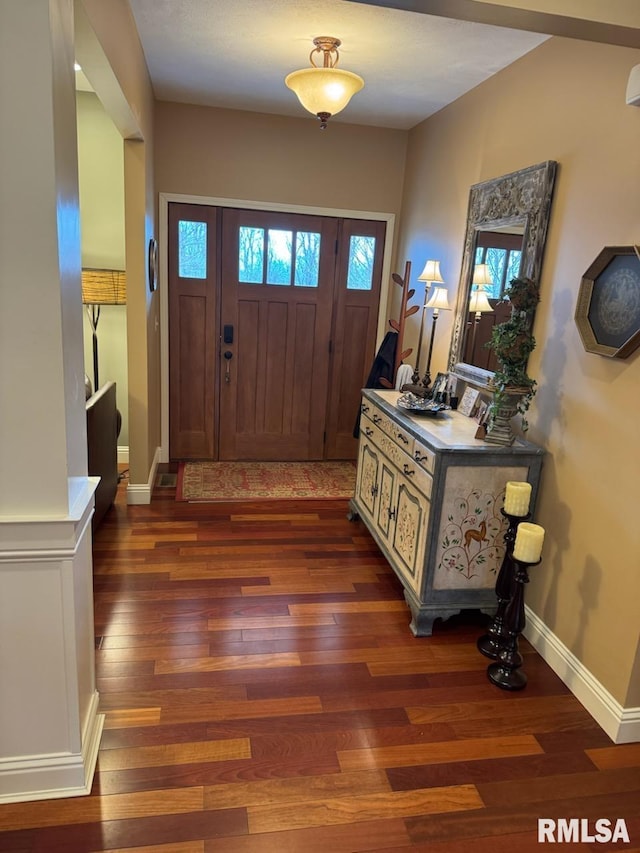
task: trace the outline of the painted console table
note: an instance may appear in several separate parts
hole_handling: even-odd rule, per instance
[[[530,511],[533,516],[544,450],[519,438],[511,447],[494,446],[474,437],[478,423],[456,411],[446,411],[434,417],[409,413],[396,405],[400,392],[364,389],[362,397],[356,491],[350,503],[349,518],[361,518],[404,586],[405,598],[412,614],[410,627],[415,636],[430,636],[436,618],[444,619],[470,607],[492,614],[496,609],[495,583],[504,552],[505,519],[501,513],[507,480],[526,480],[532,484]]]

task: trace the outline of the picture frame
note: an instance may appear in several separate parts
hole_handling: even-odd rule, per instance
[[[582,277],[575,312],[575,320],[585,351],[606,357],[627,358],[640,344],[640,249],[636,246],[605,246]]]
[[[486,422],[488,415],[489,403],[483,399],[480,399],[477,403],[472,416],[480,425],[484,424]]]
[[[478,390],[468,386],[465,390],[461,399],[458,405],[458,411],[465,416],[470,416],[473,414],[480,392]]]
[[[434,400],[443,401],[447,390],[448,374],[446,373],[438,372],[431,386],[430,392],[431,396]]]

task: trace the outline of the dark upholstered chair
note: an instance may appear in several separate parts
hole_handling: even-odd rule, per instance
[[[94,531],[114,501],[118,483],[117,443],[121,422],[121,417],[116,405],[116,382],[107,382],[86,400],[88,456],[88,475],[101,477],[95,493],[95,510],[92,524]]]

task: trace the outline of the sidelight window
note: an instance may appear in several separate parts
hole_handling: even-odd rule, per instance
[[[178,274],[180,278],[206,279],[207,275],[207,222],[179,220],[178,225]]]

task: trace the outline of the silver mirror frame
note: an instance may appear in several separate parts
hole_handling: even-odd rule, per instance
[[[465,326],[476,242],[478,232],[513,225],[524,225],[521,265],[519,275],[539,282],[541,268],[548,227],[557,166],[557,161],[548,161],[493,179],[473,185],[470,190],[465,240],[448,369],[463,380],[487,389],[493,376],[492,372],[461,361]]]

